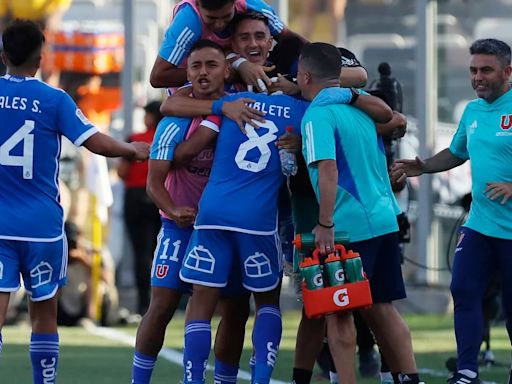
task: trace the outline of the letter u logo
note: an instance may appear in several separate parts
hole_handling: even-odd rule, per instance
[[[510,129],[512,126],[512,115],[501,115],[501,129],[506,130]]]

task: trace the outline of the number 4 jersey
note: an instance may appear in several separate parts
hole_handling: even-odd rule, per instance
[[[5,75],[0,80],[0,239],[50,242],[63,237],[63,212],[60,202],[58,184],[59,159],[61,147],[61,135],[65,136],[78,146],[97,132],[80,111],[69,95],[60,89],[54,88],[34,78]]]
[[[276,140],[285,133],[287,126],[292,126],[298,135],[300,123],[308,103],[283,95],[270,96],[262,94],[239,93],[224,98],[227,102],[244,96],[256,100],[252,107],[266,112],[266,123],[258,123],[261,128],[255,129],[249,125],[245,126],[246,134],[242,133],[236,122],[226,118],[223,120],[218,138],[212,170],[210,178],[199,203],[199,211],[195,227],[197,229],[221,229],[253,234],[266,235],[275,233],[277,221],[277,203],[278,191],[285,179],[281,171],[278,149],[275,144]]]

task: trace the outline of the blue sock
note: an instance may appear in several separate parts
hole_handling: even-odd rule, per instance
[[[200,384],[205,383],[205,371],[211,347],[211,325],[209,321],[191,321],[186,323],[185,329],[184,356],[184,364],[185,370],[184,383],[189,384]]]
[[[58,334],[40,334],[32,333],[30,344],[30,352],[33,374],[33,381],[35,384],[44,383],[53,383],[55,382],[57,370],[59,353],[59,338]]]
[[[236,384],[239,367],[238,365],[234,365],[226,363],[217,360],[215,361],[214,382],[216,384]]]
[[[282,333],[282,325],[281,314],[279,308],[275,306],[262,306],[257,312],[252,335],[253,346],[255,350],[255,366],[253,380],[255,384],[268,384],[270,380],[275,362],[276,360]]]
[[[144,355],[136,351],[135,351],[133,359],[132,372],[132,384],[149,384],[151,379],[152,374],[157,358],[156,356],[152,356]]]
[[[254,382],[255,368],[256,361],[255,360],[254,349],[253,349],[251,357],[249,361],[249,365],[251,376],[251,384]]]
[[[2,335],[0,332],[0,354],[2,353],[3,347],[3,342]]]

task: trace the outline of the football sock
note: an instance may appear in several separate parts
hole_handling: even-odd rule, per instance
[[[253,330],[252,340],[255,351],[255,357],[256,361],[253,380],[255,384],[268,384],[270,379],[277,356],[282,333],[282,323],[281,314],[279,308],[275,306],[267,306],[261,306],[257,312]]]
[[[214,382],[216,384],[235,384],[237,380],[238,371],[240,366],[226,363],[217,360],[215,361]]]
[[[185,372],[184,383],[199,384],[205,383],[204,375],[211,347],[211,325],[209,321],[191,321],[186,323],[185,331],[184,362]]]
[[[32,333],[29,350],[32,364],[33,376],[33,380],[34,384],[41,384],[49,382],[55,382],[57,370],[59,353],[59,337],[57,333],[53,334],[42,334]]]
[[[135,351],[133,359],[132,372],[132,384],[150,384],[151,377],[157,358],[156,356],[152,356],[144,355],[136,351]]]

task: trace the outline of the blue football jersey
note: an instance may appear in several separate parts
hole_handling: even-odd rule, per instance
[[[250,106],[266,112],[266,122],[257,124],[261,126],[257,130],[248,125],[245,126],[246,134],[242,133],[237,124],[232,120],[225,118],[222,123],[218,137],[214,161],[210,178],[199,203],[199,210],[195,225],[195,229],[221,229],[253,234],[266,235],[276,232],[278,192],[285,179],[282,173],[278,151],[275,141],[286,132],[286,127],[291,126],[296,134],[300,134],[300,122],[309,103],[284,95],[273,96],[244,92],[223,98],[228,101],[248,96],[256,102]]]
[[[60,202],[58,185],[59,159],[61,147],[61,134],[78,146],[98,131],[90,124],[71,98],[64,91],[50,86],[36,79],[6,75],[0,78],[0,119],[2,126],[0,133],[0,239],[36,241],[55,241],[63,237],[63,212]]]

